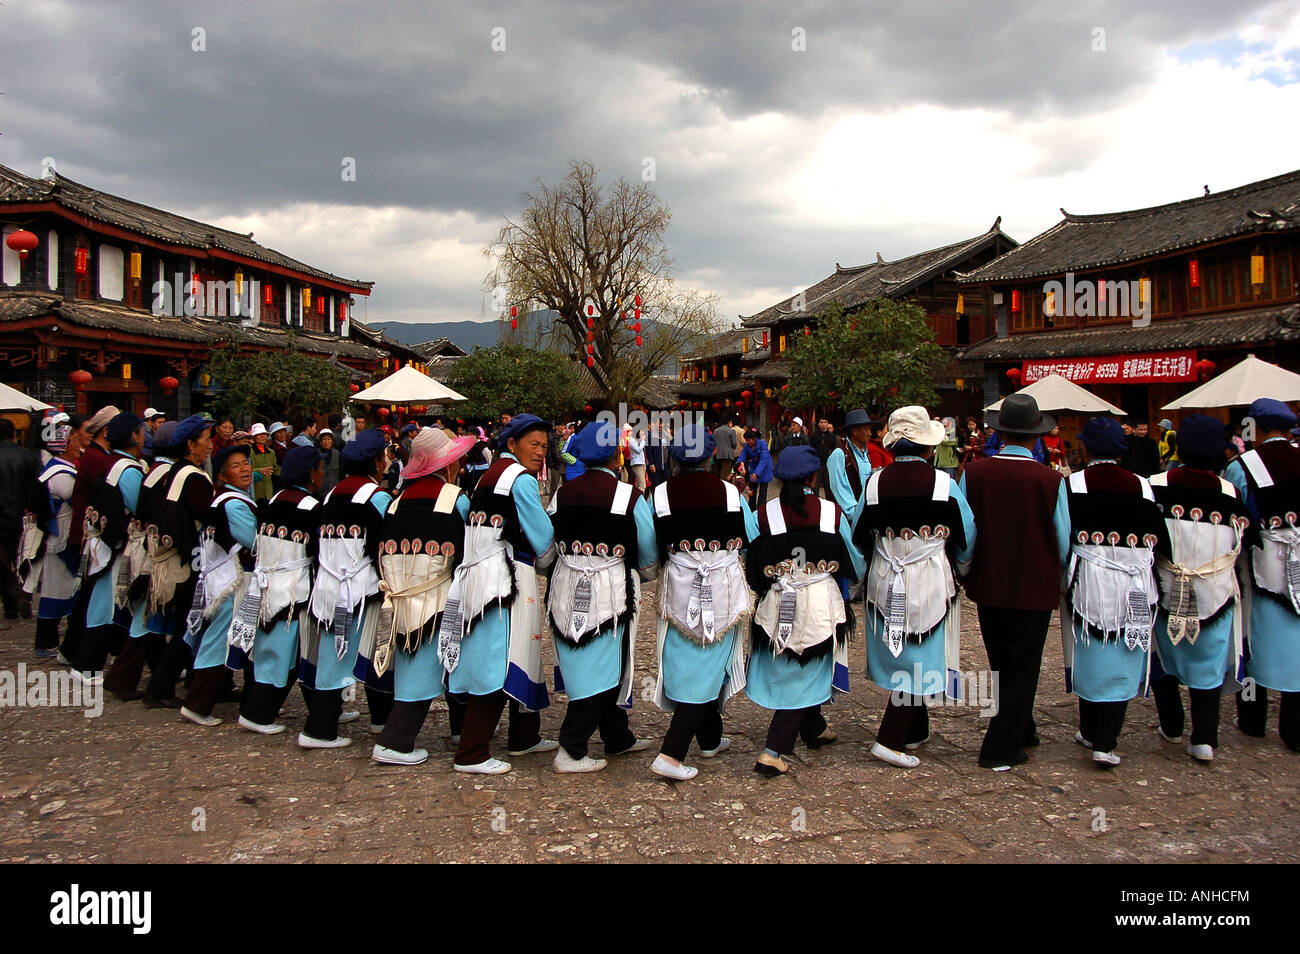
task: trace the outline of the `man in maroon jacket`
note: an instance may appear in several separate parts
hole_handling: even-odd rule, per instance
[[[1060,474],[1036,460],[1031,452],[1040,435],[1050,432],[1056,421],[1039,411],[1036,401],[1029,395],[1012,394],[987,421],[1007,443],[997,455],[968,463],[960,483],[974,515],[978,541],[965,585],[968,595],[977,604],[980,626],[990,666],[996,677],[998,711],[989,723],[978,764],[994,771],[1003,771],[1029,760],[1024,748],[1039,744],[1032,712],[1045,642],[1053,609],[1059,606],[1063,565],[1068,558],[1070,523],[1066,488]]]

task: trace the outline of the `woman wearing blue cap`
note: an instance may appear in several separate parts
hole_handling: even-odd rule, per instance
[[[747,579],[759,598],[752,622],[746,693],[755,703],[774,712],[764,748],[753,768],[768,777],[784,775],[790,770],[784,756],[793,754],[797,736],[811,749],[831,743],[835,738],[820,710],[831,698],[833,689],[848,692],[847,641],[852,625],[845,601],[847,581],[860,579],[864,567],[861,554],[851,540],[849,524],[835,502],[813,495],[811,484],[820,471],[820,459],[813,446],[788,446],[781,454],[773,474],[783,482],[779,497],[766,503],[757,513],[758,531],[747,550]]]
[[[1181,420],[1176,437],[1182,466],[1148,478],[1170,535],[1171,555],[1157,557],[1156,566],[1160,591],[1154,641],[1160,673],[1153,672],[1152,688],[1159,716],[1159,734],[1169,742],[1181,741],[1185,716],[1178,685],[1189,687],[1192,730],[1187,753],[1199,761],[1212,761],[1218,740],[1221,687],[1226,675],[1242,678],[1242,618],[1235,567],[1249,517],[1237,488],[1218,474],[1228,440],[1220,420],[1196,413]]]
[[[342,712],[343,690],[356,683],[355,669],[361,642],[372,639],[377,628],[382,598],[379,591],[378,550],[381,522],[393,497],[378,484],[386,465],[386,439],[380,431],[364,430],[342,450],[343,479],[326,495],[322,508],[317,572],[310,602],[311,627],[303,646],[300,676],[311,695],[307,720],[297,739],[299,747],[310,749],[341,748],[351,744],[352,739],[338,735],[338,726],[359,717],[355,711]],[[392,704],[392,696],[366,686],[372,734],[381,732]]]
[[[193,678],[180,715],[199,726],[212,727],[223,721],[211,713],[230,675],[226,666],[229,634],[236,604],[247,588],[254,561],[257,522],[256,505],[251,495],[253,475],[248,446],[230,443],[213,457],[213,470],[216,477],[216,494],[206,516],[200,543],[200,569],[195,606],[188,619],[185,637],[194,651]]]
[[[1062,636],[1068,689],[1079,696],[1080,726],[1075,740],[1092,750],[1092,761],[1104,769],[1121,764],[1115,750],[1129,700],[1143,692],[1148,678],[1151,644],[1158,593],[1153,567],[1157,554],[1170,557],[1169,535],[1149,482],[1117,464],[1128,446],[1120,424],[1112,418],[1091,418],[1078,435],[1089,457],[1086,468],[1067,478],[1072,544],[1062,608]]]
[[[556,750],[558,742],[540,738],[540,710],[549,705],[541,656],[542,623],[534,564],[544,566],[553,558],[551,522],[541,504],[537,475],[545,460],[550,424],[529,413],[511,417],[498,435],[498,456],[480,478],[471,498],[463,561],[456,569],[438,635],[439,657],[448,673],[448,691],[468,696],[454,767],[456,771],[479,774],[502,774],[511,770],[511,764],[491,757],[490,740],[508,699],[510,703],[508,750],[512,756]]]
[[[634,650],[640,606],[640,580],[653,578],[657,555],[652,513],[647,502],[632,484],[620,481],[612,468],[618,451],[618,432],[612,424],[601,419],[588,425],[576,438],[573,451],[586,467],[584,474],[558,488],[548,508],[555,530],[557,555],[548,588],[548,605],[556,655],[556,691],[565,691],[569,698],[553,768],[558,773],[598,772],[607,762],[587,755],[590,736],[598,730],[608,756],[644,750],[649,744],[632,734],[624,707],[630,707],[634,673]]]
[[[662,567],[657,634],[659,669],[654,702],[673,716],[651,771],[673,781],[690,780],[699,770],[683,763],[693,738],[698,741],[702,757],[711,758],[730,748],[730,740],[723,735],[722,705],[745,686],[741,625],[752,604],[743,564],[743,550],[757,532],[757,521],[736,487],[713,474],[711,461],[715,447],[713,435],[700,423],[684,427],[674,436],[670,452],[679,472],[654,490],[655,535]]]
[[[1297,425],[1297,416],[1286,403],[1272,399],[1259,399],[1251,405],[1249,415],[1255,426],[1254,448],[1229,465],[1225,475],[1244,496],[1251,519],[1246,548],[1250,599],[1246,671],[1250,678],[1238,697],[1238,727],[1247,734],[1263,738],[1266,730],[1269,688],[1279,691],[1279,732],[1285,745],[1300,752],[1300,504],[1300,450],[1288,443],[1289,430]]]
[[[301,618],[307,611],[320,528],[321,512],[319,496],[325,463],[313,447],[295,446],[287,450],[280,476],[284,488],[259,507],[255,566],[246,596],[238,606],[231,628],[231,651],[226,664],[234,669],[247,669],[247,653],[252,650],[252,675],[240,704],[239,727],[258,734],[280,734],[286,727],[276,720],[298,674]],[[304,692],[304,699],[310,707],[310,692]]]
[[[870,754],[900,768],[913,768],[921,761],[912,753],[931,738],[926,698],[960,698],[960,614],[955,575],[968,572],[976,540],[974,517],[962,491],[949,474],[933,466],[934,453],[946,438],[946,428],[919,405],[897,409],[890,417],[882,444],[892,452],[892,462],[867,477],[854,526],[854,539],[869,561],[865,589],[867,674],[891,694]]]

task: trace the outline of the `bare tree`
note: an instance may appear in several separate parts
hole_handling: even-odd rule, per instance
[[[558,185],[539,182],[535,191],[524,195],[524,206],[518,220],[507,219],[484,253],[496,262],[484,283],[506,322],[513,306],[519,327],[510,340],[558,351],[585,363],[611,403],[631,400],[651,376],[673,359],[696,349],[704,337],[716,330],[716,297],[676,287],[671,258],[663,239],[672,215],[649,185],[621,180],[602,189],[594,165],[574,160]],[[634,328],[638,297],[642,319],[641,331]],[[537,317],[544,309],[554,313],[548,325]],[[596,313],[589,328],[588,304]]]

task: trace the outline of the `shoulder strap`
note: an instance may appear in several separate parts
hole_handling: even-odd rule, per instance
[[[1140,476],[1138,476],[1140,483],[1143,497],[1149,501],[1154,502],[1155,500],[1153,492],[1148,480]]]
[[[883,468],[873,471],[868,479],[865,491],[865,505],[870,506],[876,506],[879,502],[879,484]]]
[[[116,487],[124,473],[129,469],[134,468],[139,469],[139,462],[133,459],[122,457],[113,466],[106,477],[106,483],[111,486]]]
[[[53,463],[38,475],[38,481],[42,483],[47,483],[52,478],[61,474],[67,474],[75,477],[76,472],[75,468],[70,465],[63,463]]]
[[[440,491],[434,507],[435,512],[446,514],[454,512],[457,499],[462,491],[455,483],[446,482]],[[396,502],[390,510],[390,514],[396,510]]]
[[[1272,486],[1274,482],[1257,450],[1252,449],[1238,458],[1249,472],[1257,486],[1263,488]]]
[[[1168,472],[1161,472],[1148,477],[1148,483],[1153,487],[1166,487],[1168,484]],[[1225,481],[1223,483],[1229,483]]]
[[[656,487],[653,494],[653,501],[656,516],[661,517],[667,516],[671,514],[668,491],[668,485],[666,482]]]
[[[1087,492],[1087,487],[1085,477],[1085,471],[1081,470],[1073,473],[1068,478],[1069,484],[1069,488],[1072,493],[1083,494]]]
[[[932,497],[932,501],[937,502],[945,502],[950,498],[951,492],[951,479],[950,475],[939,469],[934,469],[935,481]]]
[[[616,515],[625,515],[629,508],[629,502],[631,501],[633,488],[631,484],[619,482],[616,487],[610,509],[610,513]]]
[[[494,493],[501,495],[508,495],[518,477],[527,472],[521,464],[511,462],[498,478],[494,488]]]
[[[218,494],[212,502],[212,506],[217,507],[223,507],[228,502],[232,500],[238,500],[246,504],[250,503],[249,498],[242,494],[236,491],[224,491]]]
[[[1238,491],[1236,486],[1223,477],[1219,477],[1220,488],[1224,494],[1233,498],[1234,500],[1238,498]],[[1154,478],[1150,481],[1154,484]]]
[[[770,533],[775,536],[786,533],[787,529],[779,497],[766,502],[765,509]]]
[[[210,481],[205,471],[191,464],[186,464],[174,473],[170,482],[166,497],[168,501],[175,502],[179,501],[184,485],[189,476],[195,473],[200,474]]]
[[[730,482],[724,482],[724,486],[727,503],[727,508],[729,512],[739,512],[741,509],[741,499],[739,490]]]
[[[836,522],[837,508],[834,502],[829,500],[813,497],[812,499],[818,500],[820,509],[819,518],[819,528],[822,532],[833,534],[837,532]]]
[[[380,488],[378,484],[373,482],[369,482],[358,489],[351,498],[351,502],[357,504],[364,504],[370,501],[371,498]]]

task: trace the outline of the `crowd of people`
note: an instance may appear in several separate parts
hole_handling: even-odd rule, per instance
[[[849,688],[848,644],[861,616],[867,678],[890,692],[870,755],[909,769],[930,737],[928,701],[962,694],[959,587],[974,601],[998,698],[977,761],[995,772],[1023,763],[1039,740],[1032,712],[1050,618],[1060,610],[1067,683],[1079,699],[1078,741],[1098,766],[1115,767],[1127,703],[1152,687],[1162,738],[1180,743],[1185,733],[1181,685],[1189,688],[1192,759],[1213,760],[1224,684],[1237,689],[1238,728],[1264,736],[1270,688],[1280,693],[1279,735],[1300,751],[1300,451],[1292,442],[1297,417],[1282,401],[1255,401],[1253,446],[1238,445],[1216,418],[1191,414],[1156,440],[1101,416],[1081,429],[1079,466],[1053,465],[1062,449],[1055,421],[1025,395],[1010,395],[986,423],[994,435],[971,457],[977,435],[910,405],[881,420],[853,409],[838,432],[822,420],[811,433],[794,417],[774,455],[759,433],[722,422],[634,432],[598,419],[578,429],[526,414],[503,415],[494,433],[453,425],[367,428],[363,418],[308,424],[295,435],[283,421],[236,430],[231,419],[196,414],[176,422],[104,408],[91,415],[54,415],[42,423],[42,458],[13,444],[13,424],[0,419],[0,542],[5,548],[5,615],[18,615],[24,594],[36,599],[36,655],[68,666],[76,679],[212,728],[220,701],[239,702],[238,727],[267,736],[287,731],[280,714],[296,681],[308,710],[296,744],[307,750],[350,746],[338,727],[362,716],[344,705],[356,683],[364,686],[375,762],[414,766],[429,757],[416,743],[434,699],[446,697],[457,772],[499,775],[512,769],[491,747],[506,707],[510,756],[552,752],[556,773],[597,772],[609,759],[650,748],[629,723],[643,585],[657,586],[654,702],[672,716],[650,770],[678,782],[698,774],[686,761],[693,740],[704,760],[726,752],[725,703],[740,692],[774,714],[755,771],[784,776],[798,741],[811,750],[837,741],[822,706]],[[542,738],[540,717],[552,690],[568,697],[557,740]],[[549,628],[556,658],[550,681],[543,667],[542,640]],[[588,752],[598,733],[604,758]]]

